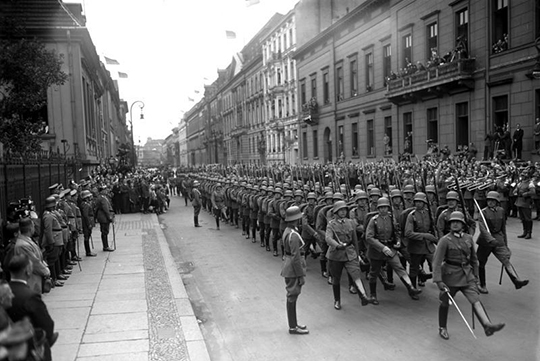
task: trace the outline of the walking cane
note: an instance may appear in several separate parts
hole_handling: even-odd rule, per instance
[[[93,250],[94,248],[94,246],[92,234],[90,236],[91,246]]]
[[[500,274],[499,285],[502,285],[503,272],[504,268],[504,264],[501,264],[501,270]]]
[[[454,299],[450,294],[450,292],[449,290],[445,288],[444,292],[446,292],[451,302],[455,307],[466,325],[471,333],[475,339],[477,339],[471,327],[467,321],[466,320],[464,316]],[[474,316],[473,318],[473,323],[474,321]]]
[[[116,249],[116,245],[115,230],[115,226],[113,221],[112,225],[113,231],[113,247],[115,251]]]
[[[77,260],[79,269],[82,273],[82,269],[80,261],[81,257],[80,256],[80,248],[78,240],[79,238],[77,232],[77,235],[75,239],[77,252]]]

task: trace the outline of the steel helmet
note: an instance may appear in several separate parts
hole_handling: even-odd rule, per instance
[[[304,195],[302,191],[300,190],[296,190],[295,192],[294,190],[294,194],[295,198],[296,196],[300,196],[303,197]]]
[[[344,195],[341,193],[337,192],[333,194],[332,199],[335,200],[344,200]]]
[[[381,197],[377,202],[377,208],[384,207],[390,207],[390,203],[388,199],[389,198]]]
[[[330,191],[331,192],[326,192],[324,198],[327,199],[332,199],[333,195],[334,194]]]
[[[401,190],[397,189],[393,189],[390,194],[391,199],[392,198],[397,197],[401,197],[403,196]]]
[[[426,194],[422,192],[417,192],[419,193],[416,193],[413,200],[414,202],[419,201],[421,201],[427,204],[428,204],[427,198]]]
[[[310,199],[314,199],[316,200],[317,198],[316,194],[313,192],[309,192],[307,196],[308,201]]]
[[[84,199],[86,199],[92,196],[91,192],[88,190],[83,190],[81,194],[81,198]]]
[[[372,188],[370,192],[369,193],[370,196],[374,196],[375,195],[381,197],[382,195],[382,194],[379,188],[374,188],[376,187]]]
[[[447,194],[446,198],[447,202],[448,200],[452,200],[459,201],[459,196],[457,192],[455,191],[449,191]]]
[[[362,190],[357,190],[355,194],[355,201],[357,201],[361,199],[369,199],[369,198],[366,192]]]
[[[424,188],[426,189],[426,193],[431,193],[436,194],[435,187],[434,185],[428,185]]]
[[[451,213],[449,221],[451,222],[454,221],[459,221],[465,224],[465,218],[463,213],[459,211],[455,211]]]
[[[291,190],[286,190],[283,195],[285,196],[283,197],[293,197],[293,191]]]
[[[415,193],[414,188],[414,186],[412,185],[406,185],[403,190],[403,193]]]
[[[292,206],[286,209],[286,213],[285,222],[289,222],[297,220],[301,218],[302,218],[302,213],[299,207],[297,206]]]
[[[274,194],[278,193],[282,195],[283,195],[283,192],[281,188],[275,188],[274,190]]]
[[[498,202],[500,201],[499,194],[498,192],[494,191],[489,191],[486,197],[486,200],[492,199]]]
[[[343,208],[347,208],[347,205],[345,201],[340,200],[335,203],[333,207],[333,213],[336,214],[339,210]]]

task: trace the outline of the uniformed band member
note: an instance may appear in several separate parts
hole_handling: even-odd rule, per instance
[[[495,191],[490,191],[487,195],[487,207],[482,210],[488,229],[486,227],[483,222],[480,222],[480,230],[481,234],[477,241],[478,246],[477,253],[479,264],[479,292],[487,295],[485,268],[489,256],[492,252],[497,259],[501,262],[517,290],[529,284],[529,280],[521,280],[517,274],[514,267],[510,261],[511,251],[509,251],[506,230],[506,212],[499,204],[499,194]]]
[[[282,239],[282,243],[284,247],[284,255],[281,273],[281,276],[285,278],[285,282],[287,294],[287,301],[286,305],[289,330],[289,334],[297,334],[301,335],[310,333],[305,325],[298,324],[297,320],[296,303],[302,287],[305,283],[306,269],[306,263],[304,255],[305,249],[305,244],[301,236],[298,232],[298,225],[302,217],[302,213],[299,207],[293,206],[286,209],[286,227],[283,233]]]
[[[490,320],[479,298],[479,293],[477,287],[478,261],[473,242],[472,236],[463,232],[465,221],[463,213],[457,211],[452,213],[450,220],[450,224],[451,232],[442,237],[438,244],[433,260],[433,270],[434,268],[433,280],[440,289],[439,324],[439,336],[446,340],[450,338],[447,329],[447,322],[449,303],[448,292],[453,298],[458,291],[461,291],[472,305],[474,312],[480,321],[484,329],[486,336],[490,336],[504,327],[503,323],[497,324],[493,324]]]
[[[198,218],[200,211],[202,207],[201,198],[201,193],[199,189],[198,188],[200,184],[199,181],[195,180],[192,185],[193,189],[192,190],[192,199],[191,199],[194,210],[194,226],[196,227],[200,227]]]
[[[352,221],[346,217],[349,210],[345,201],[339,201],[334,204],[332,211],[335,217],[327,224],[325,239],[328,246],[327,256],[332,277],[332,285],[334,297],[334,309],[340,310],[341,306],[340,281],[342,272],[344,267],[351,277],[355,285],[363,307],[369,303],[361,278],[361,274],[359,261],[358,244],[356,229]]]

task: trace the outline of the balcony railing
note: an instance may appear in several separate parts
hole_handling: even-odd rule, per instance
[[[413,74],[394,79],[388,80],[386,97],[392,101],[398,103],[405,97],[417,95],[421,96],[423,92],[432,92],[433,88],[439,88],[438,93],[443,87],[447,90],[458,87],[465,87],[469,88],[473,85],[472,82],[463,82],[467,80],[472,80],[475,67],[475,58],[469,59],[462,59],[452,62],[439,65],[435,67],[419,71]]]

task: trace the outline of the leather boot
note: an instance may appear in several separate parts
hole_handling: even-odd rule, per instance
[[[295,304],[296,303],[287,301],[286,304],[287,312],[287,316],[289,327],[289,329],[293,329],[296,328],[297,324]]]
[[[521,280],[515,271],[515,270],[512,264],[507,264],[509,265],[505,266],[505,270],[515,286],[516,289],[520,289],[525,286],[529,283],[529,280]]]
[[[201,227],[199,224],[198,220],[198,216],[195,216],[194,219],[194,226],[197,227]]]
[[[402,276],[401,280],[407,288],[409,296],[414,300],[419,300],[419,299],[418,295],[423,291],[421,290],[416,288],[411,281],[411,280],[412,279],[407,276],[403,277]]]
[[[532,233],[533,221],[527,221],[527,232],[524,238],[525,239],[531,239],[532,237]]]
[[[321,260],[320,263],[321,269],[321,273],[323,278],[328,278],[327,266],[326,261]]]
[[[490,320],[481,302],[478,301],[473,304],[473,308],[474,312],[478,318],[484,329],[486,336],[490,336],[497,332],[501,330],[505,325],[504,323],[497,324],[493,324]]]
[[[369,300],[368,300],[364,286],[362,280],[359,278],[353,281],[357,289],[359,297],[361,301],[362,306],[365,306],[369,304]]]
[[[525,238],[527,234],[528,228],[528,222],[526,221],[522,221],[523,232],[522,234],[517,236],[517,238]]]
[[[479,266],[479,282],[478,291],[483,294],[488,294],[488,291],[486,287],[485,271],[485,267],[481,266]]]
[[[376,289],[377,283],[375,282],[373,283],[369,283],[370,287],[370,294],[369,301],[374,305],[378,305],[379,303],[378,299],[377,301]]]
[[[340,310],[341,309],[340,296],[340,285],[332,285],[333,292],[334,298],[334,307],[336,310]]]
[[[386,272],[382,270],[381,271],[378,277],[382,284],[383,284],[384,290],[391,290],[391,291],[395,290],[396,286],[395,284],[389,282],[386,276]]]
[[[447,329],[447,320],[449,308],[448,307],[444,307],[440,304],[438,313],[439,321],[439,333],[440,337],[446,340],[450,339],[449,338],[449,335]]]

